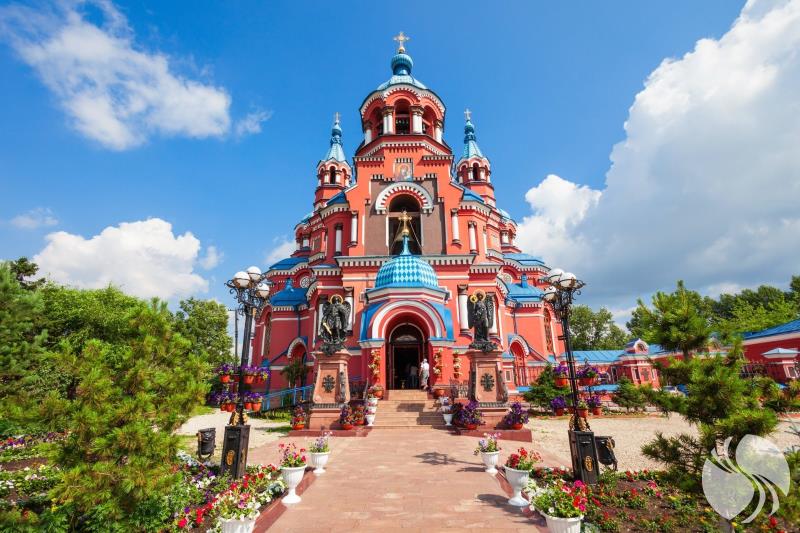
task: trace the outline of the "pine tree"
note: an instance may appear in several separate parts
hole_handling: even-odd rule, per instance
[[[618,387],[613,396],[614,402],[628,411],[632,409],[637,410],[644,408],[646,404],[645,396],[639,387],[633,384],[631,380],[626,377],[621,377],[617,383]]]
[[[543,371],[538,377],[534,385],[527,391],[523,395],[526,401],[546,411],[550,411],[551,407],[551,401],[558,396],[562,396],[567,398],[570,393],[569,387],[555,387],[555,377],[552,366],[548,364]]]

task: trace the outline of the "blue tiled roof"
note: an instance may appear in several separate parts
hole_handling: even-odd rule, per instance
[[[512,218],[510,214],[505,210],[498,208],[497,209],[501,216],[502,217],[505,219],[511,220]]]
[[[291,278],[288,278],[284,289],[274,294],[270,299],[270,304],[274,306],[296,306],[308,303],[306,296],[306,289],[300,288],[294,288],[292,284]]]
[[[481,203],[485,203],[482,197],[469,189],[465,188],[462,197],[462,201],[475,201]]]
[[[592,392],[614,392],[619,388],[618,384],[603,384],[601,385],[592,386],[591,389]]]
[[[347,199],[345,194],[343,190],[334,196],[329,200],[328,199],[327,205],[330,205],[343,203],[347,203]]]
[[[474,126],[469,119],[467,119],[464,130],[465,134],[464,141],[464,146],[460,160],[469,159],[475,157],[480,158],[484,158],[484,157],[477,143],[476,139]]]
[[[649,348],[648,353],[651,354],[655,354],[662,353],[666,351],[660,344],[648,344]]]
[[[503,256],[508,259],[513,260],[525,266],[530,265],[544,265],[544,262],[539,258],[535,256],[529,254],[523,253],[507,253]]]
[[[269,267],[269,270],[285,270],[290,269],[299,264],[307,261],[307,257],[300,256],[298,257],[291,257],[283,259],[274,264]]]
[[[625,350],[576,350],[573,353],[576,364],[582,364],[587,358],[589,362],[608,363],[616,361],[618,357],[626,354]],[[560,358],[566,358],[566,353],[562,353]]]
[[[330,146],[325,156],[322,161],[334,160],[340,162],[346,162],[346,158],[342,146],[342,131],[339,124],[338,114],[331,132]]]
[[[748,332],[744,334],[744,339],[748,340],[752,339],[772,336],[800,332],[800,318],[787,323],[756,332]]]
[[[408,248],[408,236],[404,236],[404,245],[401,254],[386,262],[379,270],[376,277],[375,289],[391,287],[424,287],[439,290],[438,279],[434,270],[428,263],[411,254]]]
[[[541,300],[543,292],[542,290],[528,283],[527,278],[523,273],[522,279],[520,283],[512,283],[510,284],[503,282],[508,291],[507,298],[512,300],[521,302],[532,301],[537,301]]]

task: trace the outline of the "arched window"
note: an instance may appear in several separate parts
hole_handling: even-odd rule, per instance
[[[402,240],[400,237],[400,232],[402,228],[402,223],[400,219],[404,210],[411,218],[409,225],[411,230],[411,234],[409,240],[409,249],[412,254],[421,254],[421,234],[420,205],[416,198],[412,196],[404,194],[400,194],[392,199],[389,205],[388,210],[389,222],[388,226],[389,252],[392,255],[398,255],[402,250]]]
[[[336,182],[336,171],[334,167],[331,167],[329,171],[329,183],[331,184],[335,184]]]
[[[526,386],[528,383],[528,375],[526,371],[524,350],[523,349],[518,342],[513,342],[510,346],[510,352],[513,357],[514,377],[514,382],[516,386]]]
[[[555,353],[553,342],[552,327],[551,323],[552,319],[549,310],[545,309],[544,312],[544,318],[545,340],[548,354],[559,355]]]
[[[396,103],[394,112],[395,122],[395,134],[410,134],[410,105],[408,101],[400,100]]]
[[[474,163],[472,167],[473,176],[472,177],[473,180],[478,180],[480,175],[480,172],[478,163]]]

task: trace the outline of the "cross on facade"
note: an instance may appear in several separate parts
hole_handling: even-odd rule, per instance
[[[398,53],[402,53],[405,52],[405,48],[404,43],[410,39],[409,37],[405,36],[403,32],[402,31],[392,39],[398,42],[398,50],[397,48]]]
[[[491,391],[494,386],[494,379],[492,375],[488,373],[484,373],[481,379],[481,383],[485,391]]]
[[[471,115],[472,111],[467,108],[466,110],[465,108],[464,114],[466,121],[470,121],[471,119]]]

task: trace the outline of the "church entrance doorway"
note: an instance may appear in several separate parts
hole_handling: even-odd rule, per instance
[[[424,355],[424,339],[422,333],[416,326],[407,323],[399,325],[391,333],[388,353],[387,378],[388,389],[406,389],[419,388],[418,371]]]

